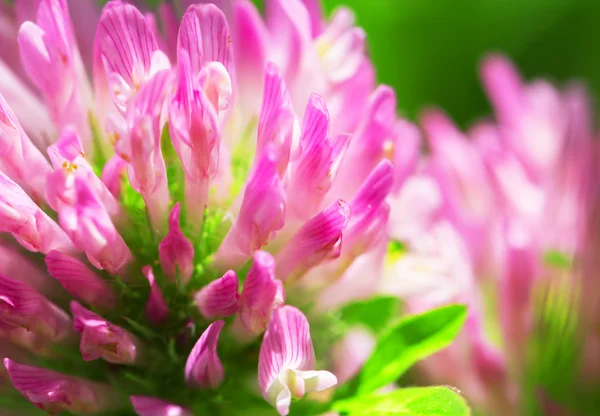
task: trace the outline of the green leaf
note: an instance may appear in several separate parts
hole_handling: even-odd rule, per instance
[[[447,387],[428,387],[424,388],[414,388],[398,389],[386,394],[372,394],[335,402],[332,408],[343,416],[364,415],[384,415],[407,416],[465,416],[470,415],[470,410],[464,399],[452,389]]]
[[[366,327],[377,334],[383,330],[391,320],[395,318],[399,312],[400,308],[400,301],[397,297],[387,296],[379,296],[364,300],[357,301],[344,306],[340,312],[340,320],[351,326],[362,325]]]
[[[419,315],[402,318],[380,336],[374,351],[365,364],[360,375],[358,390],[360,394],[368,393],[394,382],[410,367],[418,361],[448,346],[460,332],[467,315],[467,308],[463,305],[452,305],[436,309]]]
[[[571,268],[573,262],[572,257],[565,253],[555,250],[548,250],[543,255],[543,259],[544,263],[551,267],[562,270],[567,270]]]

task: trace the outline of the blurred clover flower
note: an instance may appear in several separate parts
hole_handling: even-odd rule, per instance
[[[336,367],[329,351],[350,325],[328,308],[375,294],[387,247],[388,196],[397,194],[415,167],[420,143],[412,125],[396,117],[395,93],[385,85],[376,87],[372,65],[364,53],[364,32],[354,26],[352,12],[342,8],[326,23],[315,0],[267,0],[265,21],[249,1],[221,1],[216,5],[186,1],[161,4],[154,15],[122,1],[109,1],[100,12],[92,0],[16,0],[12,6],[0,6],[0,217],[0,347],[9,383],[29,402],[48,413],[170,415],[213,414],[289,414],[292,401],[308,395],[314,400],[297,411],[309,414],[360,407],[363,399],[352,401],[357,385],[333,392],[338,377],[324,367],[351,379],[362,367],[353,353]],[[430,394],[445,406],[453,403],[465,415],[467,407],[449,389],[397,391],[393,397],[367,395],[395,381],[406,368],[400,366],[379,376],[373,363],[367,386],[358,387],[373,406],[384,405]],[[463,323],[464,307],[438,311],[447,321],[430,353],[447,345]],[[36,414],[5,384],[0,405],[21,414]],[[412,328],[402,321],[387,333],[381,354],[398,351],[393,338]],[[370,314],[384,312],[375,302]],[[320,353],[315,356],[311,332]],[[349,314],[354,324],[360,314]],[[383,314],[377,324],[385,328]]]
[[[421,121],[429,149],[417,172],[411,177],[391,204],[390,235],[395,242],[381,290],[406,298],[408,309],[415,312],[448,303],[459,302],[467,304],[470,310],[465,329],[451,347],[434,355],[419,366],[427,382],[448,383],[464,390],[474,407],[487,415],[530,414],[592,414],[596,412],[600,381],[598,350],[599,303],[597,294],[598,268],[598,216],[600,205],[599,148],[592,120],[592,107],[583,86],[571,84],[562,92],[546,81],[524,82],[508,60],[500,56],[489,56],[482,65],[482,79],[495,111],[495,119],[481,121],[464,134],[439,110],[426,111]]]

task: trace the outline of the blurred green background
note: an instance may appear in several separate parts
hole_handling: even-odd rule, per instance
[[[461,125],[465,126],[475,119],[488,114],[490,110],[479,83],[478,64],[488,51],[503,52],[512,58],[527,78],[544,77],[561,83],[574,78],[586,81],[598,103],[600,89],[600,0],[321,0],[329,14],[338,5],[347,5],[355,11],[359,25],[366,30],[370,53],[378,71],[378,81],[395,87],[398,95],[399,110],[414,119],[425,106],[434,104],[443,108]]]

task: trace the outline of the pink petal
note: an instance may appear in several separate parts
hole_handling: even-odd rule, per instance
[[[162,52],[158,50],[158,44],[144,16],[132,5],[118,1],[110,1],[104,8],[99,23],[95,43],[95,47],[106,72],[108,82],[112,89],[111,93],[116,106],[124,112],[127,108],[130,101],[140,88],[155,72],[168,66],[167,59]]]
[[[387,237],[387,226],[390,208],[385,202],[394,182],[394,166],[387,160],[382,160],[367,178],[358,191],[350,204],[352,215],[344,233],[344,244],[342,248],[343,256],[354,257],[361,254],[375,246]]]
[[[195,296],[195,300],[201,315],[207,319],[213,319],[219,317],[226,317],[235,313],[238,309],[238,301],[240,297],[238,290],[238,279],[234,271],[230,270],[222,277],[210,283],[200,290]]]
[[[77,16],[73,21],[74,34],[86,68],[91,69],[92,65],[93,49],[96,30],[100,16],[100,8],[94,0],[68,0],[69,8],[72,16]]]
[[[159,72],[146,82],[132,103],[127,114],[128,134],[116,143],[115,148],[119,155],[128,162],[128,175],[133,188],[142,195],[147,208],[150,221],[156,232],[162,233],[167,225],[169,194],[165,162],[161,147],[161,139],[162,131],[165,121],[163,115],[171,81],[171,71],[164,70]]]
[[[394,126],[394,134],[398,139],[393,148],[394,176],[394,184],[393,191],[396,192],[401,188],[407,178],[416,170],[419,159],[421,148],[421,135],[418,128],[405,120],[398,120]]]
[[[239,1],[233,3],[233,34],[234,40],[233,45],[235,58],[236,76],[236,82],[242,92],[238,97],[243,108],[250,113],[255,112],[260,104],[260,95],[263,90],[264,70],[268,52],[269,35],[260,14],[254,5],[249,1]]]
[[[169,231],[163,240],[159,245],[159,255],[161,266],[165,274],[169,279],[174,280],[179,277],[184,284],[191,278],[194,268],[194,248],[191,242],[185,236],[181,230],[179,222],[180,212],[180,204],[176,203],[170,214],[169,221]]]
[[[393,130],[396,120],[396,98],[393,89],[382,85],[372,92],[369,98],[368,108],[363,111],[361,124],[354,134],[339,171],[337,180],[333,187],[332,194],[342,198],[349,198],[358,188],[369,174],[386,154],[386,150],[389,149],[390,143],[393,147]]]
[[[190,6],[186,11],[181,21],[178,37],[178,50],[183,49],[189,54],[191,62],[192,72],[195,76],[199,73],[201,68],[210,62],[221,62],[230,74],[232,72],[233,54],[228,24],[224,14],[218,7],[213,4],[196,4]]]
[[[324,17],[322,8],[320,0],[302,0],[307,10],[310,17],[312,37],[315,38],[322,32],[324,24],[323,23]]]
[[[105,270],[111,274],[117,274],[132,258],[132,254],[122,238],[115,228],[105,208],[91,190],[85,181],[77,178],[75,183],[76,197],[77,203],[73,206],[66,206],[60,211],[59,216],[61,225],[77,245],[84,250],[89,260],[96,268]]]
[[[339,382],[343,383],[349,380],[356,375],[374,350],[376,343],[375,337],[366,329],[360,327],[358,328],[349,330],[346,334],[343,339],[339,341],[333,346],[331,354],[335,370],[335,374]]]
[[[506,250],[504,257],[504,269],[499,291],[499,301],[500,319],[503,335],[511,338],[511,343],[508,347],[510,356],[524,360],[525,356],[522,351],[526,344],[532,329],[534,311],[531,304],[534,286],[541,273],[539,261],[539,249],[536,250],[535,243],[526,228],[516,222],[512,222],[505,226]]]
[[[133,364],[139,355],[137,342],[131,334],[119,327],[107,321],[98,315],[84,308],[75,301],[71,301],[70,306],[74,321],[74,329],[81,333],[80,350],[84,361],[89,361],[101,358],[108,362],[118,364]]]
[[[103,385],[74,377],[69,376],[41,368],[20,364],[5,357],[4,362],[14,387],[26,398],[36,406],[51,414],[57,414],[65,410],[76,414],[106,410],[108,406],[108,389]]]
[[[60,282],[67,291],[76,298],[80,299],[93,306],[106,309],[110,309],[116,305],[116,294],[112,288],[100,277],[89,269],[87,266],[75,258],[61,252],[53,250],[48,253],[45,259],[47,269],[49,274]]]
[[[506,382],[507,374],[507,370],[504,358],[501,352],[495,347],[478,336],[473,342],[472,350],[473,364],[476,372],[486,386],[499,385]]]
[[[330,24],[316,41],[317,46],[320,50],[321,63],[324,69],[325,75],[331,83],[339,84],[350,79],[357,73],[365,58],[365,34],[362,29],[354,26],[354,17],[351,11],[341,8],[335,13]]]
[[[25,282],[37,291],[46,295],[58,298],[60,296],[58,292],[64,292],[57,281],[48,278],[48,274],[45,268],[41,267],[36,260],[29,257],[29,255],[18,246],[9,241],[4,241],[0,243],[0,274]]]
[[[264,85],[263,96],[261,105],[257,137],[257,147],[255,160],[260,160],[259,158],[266,149],[272,145],[275,150],[278,161],[278,171],[281,177],[285,173],[289,161],[293,140],[294,128],[296,122],[289,93],[277,66],[268,61],[265,68]]]
[[[523,82],[517,70],[508,59],[499,55],[491,55],[484,60],[481,71],[483,84],[495,110],[501,121],[513,120],[520,117],[522,113],[524,105],[524,95]]]
[[[34,198],[39,199],[45,197],[45,190],[46,176],[52,171],[49,163],[24,132],[15,115],[10,108],[2,95],[0,93],[0,169],[7,175],[26,189]]]
[[[118,1],[111,1],[103,9],[99,23],[96,39],[97,46],[101,52],[107,73],[116,73],[122,77],[128,85],[133,86],[140,83],[141,79],[134,79],[141,72],[147,74],[151,68],[152,55],[159,47],[143,15],[132,5]]]
[[[67,314],[50,302],[28,285],[25,283],[0,275],[0,322],[11,327],[23,327],[53,340],[57,340],[63,338],[69,331],[70,320]]]
[[[156,398],[141,396],[131,396],[130,400],[138,416],[192,416],[191,413],[182,407]]]
[[[290,180],[288,186],[288,193],[290,200],[290,207],[300,219],[306,220],[316,214],[321,206],[322,200],[330,189],[332,184],[336,177],[337,171],[350,141],[350,136],[346,134],[329,138],[329,115],[324,100],[319,96],[313,93],[306,109],[302,126],[300,141],[302,152],[297,162],[293,163],[290,172]]]
[[[110,158],[103,168],[101,179],[102,181],[115,198],[119,198],[121,191],[121,184],[122,176],[127,166],[127,162],[117,155]]]
[[[156,325],[163,323],[168,318],[169,310],[164,298],[159,288],[156,284],[153,272],[151,266],[146,266],[142,268],[142,272],[147,279],[150,285],[150,293],[146,308],[146,315],[150,321]]]
[[[179,26],[179,19],[175,12],[173,4],[169,3],[160,3],[157,8],[157,13],[162,24],[162,30],[165,42],[165,47],[168,52],[169,56],[172,60],[175,60],[177,51],[177,41]]]
[[[121,211],[119,203],[100,179],[94,172],[88,161],[80,139],[74,126],[68,125],[62,132],[57,142],[48,147],[47,151],[55,171],[48,179],[48,202],[55,211],[60,211],[63,204],[75,204],[74,176],[80,177],[86,181],[104,205],[111,216],[115,217],[120,215]]]
[[[37,13],[41,0],[16,0],[14,3],[14,9],[18,22],[23,22],[28,20],[33,21],[36,19]]]
[[[292,398],[301,398],[307,393],[314,391],[320,391],[331,387],[337,383],[336,376],[326,371],[314,371],[315,359],[312,342],[309,331],[309,324],[305,316],[299,310],[294,307],[286,305],[278,308],[274,311],[264,336],[259,355],[258,382],[262,393],[266,400],[277,408],[280,415],[288,415]]]
[[[169,129],[174,147],[182,163],[185,174],[185,193],[187,209],[191,220],[200,224],[207,204],[209,185],[209,181],[215,177],[218,167],[221,136],[221,129],[218,112],[219,93],[215,92],[215,103],[211,102],[204,89],[205,83],[193,76],[189,56],[184,50],[180,50],[178,62],[178,89],[170,104],[169,111]]]
[[[272,311],[283,303],[285,295],[283,289],[282,282],[275,278],[275,263],[273,258],[269,253],[261,251],[254,252],[254,261],[247,275],[239,301],[239,313],[236,315],[235,328],[240,339],[251,338],[263,332],[266,327],[271,315]]]
[[[367,253],[380,252],[388,240],[388,222],[390,214],[390,207],[385,201],[392,187],[394,180],[394,166],[384,158],[364,182],[353,199],[350,203],[350,210],[352,214],[343,233],[343,244],[338,258],[329,262],[325,262],[309,271],[303,278],[303,285],[316,288],[333,284],[333,286],[340,285],[344,287],[348,286],[347,276],[351,276],[356,273],[346,273],[349,267],[356,263],[357,258]],[[349,287],[343,291],[347,293],[353,292]],[[341,289],[330,287],[334,292]],[[328,295],[323,298],[331,297]]]
[[[224,321],[220,320],[213,323],[207,328],[199,339],[189,355],[185,368],[185,374],[186,382],[191,386],[201,388],[217,388],[221,383],[224,377],[223,367],[217,353],[217,345],[220,333],[224,326]]]
[[[14,112],[25,131],[38,149],[45,149],[51,142],[55,134],[55,128],[47,108],[35,92],[30,89],[19,76],[19,75],[6,65],[6,62],[0,61],[0,90]],[[46,160],[42,161],[47,164]]]
[[[36,23],[28,21],[21,26],[18,39],[23,65],[26,71],[32,80],[40,90],[51,112],[55,124],[61,128],[69,124],[76,125],[78,134],[83,138],[88,152],[93,150],[90,142],[91,134],[87,117],[87,100],[89,96],[89,87],[74,37],[66,1],[58,0],[41,0],[36,17]]]
[[[282,182],[277,171],[277,161],[274,151],[267,150],[260,159],[246,187],[239,214],[220,247],[215,257],[215,261],[222,266],[229,267],[238,267],[250,257],[252,253],[258,250],[274,237],[275,233],[283,227],[285,221],[286,197]]]
[[[0,232],[10,232],[22,246],[30,251],[46,253],[53,249],[72,252],[75,250],[72,243],[62,229],[35,204],[19,186],[0,171]]]
[[[267,25],[272,37],[278,40],[271,45],[271,53],[275,61],[279,66],[286,79],[291,80],[295,78],[301,70],[301,66],[306,50],[309,46],[312,39],[310,15],[300,0],[267,0],[265,3],[265,12]]]
[[[340,255],[342,235],[350,217],[350,208],[345,202],[338,200],[304,224],[277,255],[277,276],[283,280],[296,280],[312,267],[326,260],[336,258]]]

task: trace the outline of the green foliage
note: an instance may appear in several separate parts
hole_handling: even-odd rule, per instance
[[[177,201],[181,202],[184,201],[184,174],[182,165],[172,143],[170,135],[168,123],[164,126],[161,138],[161,149],[165,162],[167,174],[169,193],[172,204]],[[185,220],[185,211],[181,212],[182,220]]]
[[[589,85],[596,100],[600,97],[600,61],[595,39],[600,39],[600,2],[593,0],[509,0],[493,1],[471,0],[437,1],[393,0],[321,0],[329,15],[335,7],[347,6],[356,13],[358,24],[366,30],[369,54],[377,70],[378,81],[392,86],[397,93],[400,110],[414,120],[425,106],[435,105],[444,109],[462,126],[490,113],[490,107],[482,91],[478,70],[479,61],[489,52],[500,51],[513,59],[528,79],[542,76],[563,82],[573,78],[581,79]]]
[[[558,269],[567,270],[572,267],[573,263],[573,259],[565,253],[555,250],[548,250],[543,255],[543,262],[547,265],[554,268]]]
[[[580,372],[585,343],[582,322],[579,313],[581,290],[577,267],[572,267],[566,270],[559,266],[560,273],[545,281],[539,286],[534,298],[534,322],[531,341],[527,353],[526,379],[522,388],[524,400],[524,412],[529,415],[544,415],[544,410],[541,406],[540,401],[553,403],[555,407],[569,409],[569,414],[596,414],[600,406],[600,390],[598,384],[581,382]]]
[[[455,391],[446,387],[428,387],[426,388],[408,388],[395,390],[389,393],[360,396],[333,403],[333,409],[343,416],[375,415],[414,416],[470,416],[470,411],[464,399]]]
[[[236,145],[232,154],[232,168],[233,182],[231,192],[232,198],[235,198],[242,189],[248,176],[253,159],[256,140],[256,131],[258,124],[258,119],[254,119],[249,122],[244,131],[240,136],[238,143]]]
[[[358,392],[363,395],[394,382],[410,367],[418,361],[448,346],[460,332],[467,315],[467,307],[460,305],[453,305],[440,308],[421,314],[400,319],[396,324],[390,326],[379,338],[374,351],[365,364],[359,376]]]
[[[379,296],[368,299],[356,301],[344,306],[340,312],[340,320],[349,326],[363,326],[371,330],[374,334],[378,334],[388,326],[389,322],[399,314],[401,301],[396,297],[390,296]]]
[[[0,396],[0,414],[3,414],[1,409],[10,409],[16,413],[14,414],[21,414],[31,416],[42,416],[47,414],[36,407],[28,401],[24,400],[22,396],[15,391],[8,391],[2,390]]]

